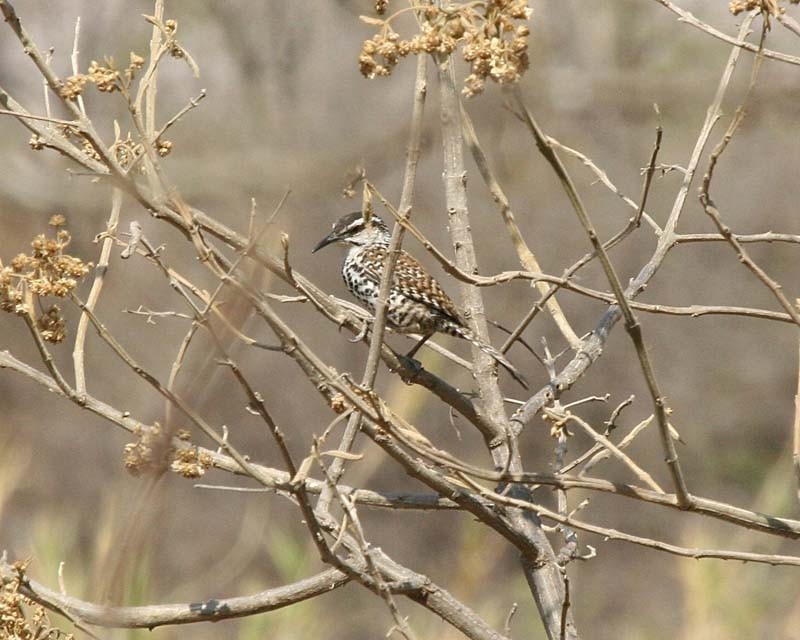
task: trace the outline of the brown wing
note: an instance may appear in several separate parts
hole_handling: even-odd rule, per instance
[[[430,309],[439,313],[459,325],[465,325],[455,304],[440,285],[414,257],[404,251],[401,251],[393,273],[393,290],[407,298],[425,305]],[[378,283],[380,282],[380,271],[383,267],[388,249],[382,245],[366,248],[362,254],[362,265],[366,276]]]
[[[394,273],[394,287],[403,295],[428,307],[460,325],[464,324],[457,307],[438,282],[415,258],[405,252],[401,252]]]

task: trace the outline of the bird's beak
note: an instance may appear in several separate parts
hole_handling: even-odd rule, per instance
[[[326,246],[339,240],[339,236],[334,232],[332,232],[324,238],[312,249],[312,253],[315,253]]]

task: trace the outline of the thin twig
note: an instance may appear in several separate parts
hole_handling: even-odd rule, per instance
[[[516,340],[532,318],[533,313],[541,309],[546,300],[559,289],[563,289],[610,304],[616,304],[616,298],[613,293],[607,293],[578,284],[571,279],[577,269],[586,264],[593,254],[588,254],[580,261],[568,269],[562,277],[543,273],[523,271],[506,271],[490,276],[484,276],[466,273],[460,269],[411,222],[407,220],[400,220],[396,210],[386,202],[387,208],[439,263],[446,272],[458,280],[479,287],[488,287],[516,280],[527,280],[550,283],[554,285],[532,308],[530,312],[512,332],[501,350],[505,350]],[[792,318],[788,314],[776,311],[745,307],[718,305],[701,305],[675,306],[662,304],[644,303],[629,299],[629,304],[632,309],[651,313],[682,316],[699,317],[706,315],[733,315],[793,323]]]
[[[542,270],[537,258],[526,242],[517,224],[508,199],[501,187],[489,164],[485,153],[479,143],[472,121],[462,103],[461,112],[465,142],[470,149],[483,179],[500,208],[500,213],[518,256],[519,261],[525,270],[533,272],[541,272]],[[573,349],[577,349],[580,344],[580,339],[574,331],[568,321],[555,296],[548,298],[546,306],[566,341]],[[531,284],[544,295],[549,288],[544,282],[539,281]],[[511,346],[511,342],[507,342],[501,352],[505,351]]]
[[[704,176],[699,196],[700,201],[705,211],[715,224],[721,236],[726,239],[736,253],[740,262],[752,272],[772,293],[786,313],[790,316],[794,323],[800,326],[800,315],[795,306],[782,291],[781,285],[767,274],[752,258],[749,253],[735,237],[730,228],[723,221],[720,213],[710,195],[710,187],[715,169],[720,157],[741,125],[746,115],[746,105],[754,89],[761,63],[763,46],[767,30],[767,24],[765,20],[762,24],[761,38],[757,55],[753,63],[750,80],[742,105],[738,108],[734,117],[724,135],[709,157],[708,167]]]
[[[189,103],[180,110],[165,123],[154,136],[153,142],[158,141],[163,136],[165,132],[182,118],[185,114],[199,105],[200,101],[206,97],[206,92],[204,88],[196,97],[190,99]]]
[[[659,388],[644,339],[640,324],[633,312],[619,278],[576,189],[564,166],[520,97],[519,90],[513,94],[518,111],[523,115],[540,151],[556,173],[602,265],[607,278],[612,288],[618,305],[624,319],[625,326],[635,347],[645,381],[651,396],[660,432],[662,445],[675,489],[681,503],[688,507],[691,501],[675,447],[670,434],[665,400]]]
[[[606,171],[600,168],[593,160],[583,153],[564,144],[551,136],[547,136],[548,142],[556,148],[577,159],[590,170],[607,189],[617,196],[636,213],[633,219],[639,218],[645,220],[656,234],[660,234],[661,228],[645,210],[641,200],[639,204],[623,193],[619,189],[610,179]],[[660,148],[661,127],[659,123],[653,155],[645,175],[651,174],[650,167],[653,163],[652,159]]]
[[[682,214],[689,189],[694,177],[698,163],[714,125],[720,116],[722,103],[742,48],[734,47],[730,54],[688,162],[682,183],[653,255],[627,287],[626,296],[629,300],[641,293],[662,265],[667,254],[674,245],[677,226]],[[584,341],[582,348],[558,374],[556,386],[548,385],[532,396],[511,418],[512,425],[515,431],[519,431],[549,402],[572,386],[602,354],[605,343],[614,326],[623,316],[619,307],[614,306],[604,313],[597,323],[593,332]],[[739,37],[743,38],[749,31],[753,16],[747,15],[740,28]]]
[[[766,232],[757,234],[731,234],[739,243],[758,243],[762,242],[767,243],[777,242],[798,244],[800,241],[800,235],[781,233]],[[727,242],[725,236],[717,233],[698,233],[694,234],[680,234],[675,237],[675,243],[710,242]]]
[[[104,232],[97,237],[102,237],[101,253],[95,268],[95,276],[86,303],[87,308],[93,311],[99,299],[108,269],[111,250],[114,244],[114,238],[119,220],[122,201],[122,193],[117,187],[112,188],[111,208]],[[73,363],[74,367],[76,392],[80,395],[86,394],[85,359],[85,342],[89,321],[87,314],[82,314],[78,324],[73,351]]]
[[[70,127],[80,128],[80,124],[75,121],[64,120],[46,116],[41,116],[28,113],[23,113],[19,111],[4,109],[0,109],[0,114],[5,115],[9,115],[23,119],[29,119]]]
[[[315,451],[315,459],[323,473],[328,488],[336,498],[348,520],[354,533],[354,537],[359,546],[359,550],[365,561],[367,569],[372,576],[379,594],[386,604],[395,623],[395,627],[406,640],[415,640],[416,636],[410,627],[406,618],[401,614],[395,599],[380,573],[370,552],[370,545],[366,538],[355,507],[345,494],[339,488],[337,482],[330,473],[321,458],[318,451]],[[342,533],[344,530],[344,525],[342,525]]]
[[[541,505],[521,501],[511,497],[501,495],[485,488],[464,476],[465,481],[482,496],[500,504],[513,505],[520,508],[534,511],[540,515],[565,525],[570,526],[611,539],[623,541],[676,555],[698,559],[709,558],[747,562],[763,563],[775,566],[781,565],[794,566],[800,566],[800,557],[774,554],[762,554],[729,550],[699,549],[686,548],[652,539],[625,533],[614,529],[597,526],[577,520],[570,516],[564,516]]]
[[[679,509],[675,495],[662,494],[628,485],[598,479],[530,473],[514,474],[482,470],[462,464],[458,468],[475,477],[496,482],[503,481],[534,485],[540,484],[562,487],[568,490],[588,490],[614,494],[668,508]],[[694,495],[693,512],[760,532],[792,539],[800,539],[800,521],[748,510]],[[460,509],[461,505],[434,495],[426,496],[374,492],[362,489],[353,489],[352,497],[359,503],[374,507],[396,509]],[[110,406],[87,394],[80,406],[133,434],[143,429],[142,423],[130,417],[129,413]],[[21,374],[54,393],[66,397],[78,405],[78,396],[69,397],[58,385],[54,379],[21,362],[7,351],[0,351],[0,368],[8,368]],[[250,463],[259,475],[261,484],[269,488],[288,491],[290,478],[287,473]],[[201,452],[210,456],[216,468],[242,475],[248,475],[235,460],[226,455],[200,448]],[[307,479],[308,490],[313,493],[322,490],[318,480]]]
[[[610,458],[611,455],[603,446],[597,445],[575,461],[576,465],[569,465],[569,468],[585,463],[578,476],[585,476],[595,466],[603,460]],[[654,416],[651,415],[647,418],[635,426],[620,442],[617,446],[621,450],[625,449],[632,441],[652,423]]]
[[[758,53],[759,48],[744,39],[741,29],[737,37],[732,37],[701,21],[689,11],[683,9],[669,0],[654,0],[680,17],[678,22],[683,22],[692,26],[718,39],[733,45],[738,48],[747,50],[752,53]],[[800,65],[800,57],[774,51],[765,48],[762,52],[764,57],[796,65]],[[746,19],[752,20],[757,14],[759,10],[750,11]]]
[[[79,50],[80,28],[81,21],[80,16],[77,16],[75,24],[73,46],[72,53],[70,58],[72,67],[72,73],[77,76],[80,72],[79,57]],[[86,112],[83,97],[80,93],[77,97],[77,103],[83,115],[86,116]]]
[[[800,36],[800,24],[793,18],[789,14],[779,12],[776,16],[777,21],[782,24],[785,28],[793,33],[798,36]]]
[[[798,376],[797,389],[795,397],[795,414],[793,424],[793,465],[797,483],[796,494],[799,503],[800,501],[800,349],[798,349]]]
[[[545,409],[545,415],[560,422],[572,422],[580,427],[586,434],[623,464],[642,482],[653,490],[664,493],[663,489],[657,483],[650,474],[645,471],[618,447],[607,438],[591,427],[586,421],[571,413],[565,414]],[[559,465],[559,469],[563,465]]]

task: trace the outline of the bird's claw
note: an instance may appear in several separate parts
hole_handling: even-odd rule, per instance
[[[355,343],[359,342],[365,338],[369,329],[369,325],[366,321],[362,327],[358,334],[352,338],[348,338],[348,342]]]
[[[398,354],[397,356],[402,365],[402,369],[400,372],[401,378],[408,384],[413,384],[416,380],[417,376],[424,370],[420,361],[402,354]]]

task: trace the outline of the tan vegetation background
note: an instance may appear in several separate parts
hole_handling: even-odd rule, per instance
[[[335,218],[360,206],[340,196],[348,171],[361,163],[385,195],[399,196],[410,109],[413,63],[401,64],[390,79],[363,80],[355,60],[361,41],[373,32],[357,18],[373,4],[361,1],[243,3],[170,0],[167,13],[178,20],[182,42],[202,68],[196,81],[179,60],[162,67],[160,113],[170,114],[205,87],[209,96],[169,132],[175,148],[164,164],[185,200],[244,230],[252,196],[269,212],[288,186],[292,192],[267,241],[276,247],[281,229],[289,233],[294,263],[326,290],[345,296],[335,250],[309,255]],[[320,564],[293,505],[260,494],[206,491],[173,474],[152,488],[123,469],[124,433],[8,371],[0,373],[0,547],[16,558],[32,557],[31,576],[54,585],[61,560],[67,592],[92,600],[109,596],[127,603],[173,602],[248,593],[302,577]],[[530,68],[522,92],[549,134],[593,158],[625,193],[637,198],[653,140],[658,102],[665,130],[660,162],[685,164],[731,47],[683,24],[653,0],[544,0],[532,3]],[[798,517],[791,471],[791,428],[797,369],[796,327],[716,316],[694,319],[640,314],[660,380],[686,444],[679,452],[692,489],[736,505]],[[599,552],[591,562],[570,564],[576,622],[586,638],[800,638],[800,582],[795,568],[683,559],[579,534]],[[780,231],[799,234],[798,197],[800,72],[790,64],[766,63],[746,121],[721,163],[715,179],[716,202],[736,232]],[[361,511],[369,536],[400,562],[421,566],[500,629],[513,602],[521,602],[511,633],[533,639],[543,632],[512,548],[471,526],[464,514]],[[97,247],[91,241],[107,219],[109,187],[66,172],[66,160],[27,148],[28,134],[11,118],[0,118],[0,254],[5,260],[23,249],[54,212],[68,216],[75,254],[96,261]],[[521,123],[506,110],[495,86],[467,106],[527,237],[547,272],[557,274],[589,250],[560,187]],[[145,631],[101,631],[102,638],[381,638],[391,624],[380,600],[354,584],[318,600],[245,620]],[[17,0],[16,8],[41,47],[54,46],[57,70],[68,76],[74,19],[81,16],[83,61],[145,50],[151,28],[139,17],[149,2]],[[177,308],[167,284],[142,260],[121,262],[116,251],[98,313],[144,364],[165,377],[186,327],[179,318],[156,318],[155,326],[121,310]],[[720,243],[676,248],[641,301],[776,307],[767,290],[744,270],[729,247]],[[593,495],[591,513],[597,522],[691,546],[723,542],[727,548],[751,548],[749,533],[719,523]],[[330,413],[287,358],[243,351],[240,356],[271,396],[284,398],[272,408],[295,446],[326,427]],[[621,421],[628,428],[652,413],[632,349],[620,325],[601,359],[566,399],[611,392],[613,406],[633,392],[638,399]],[[140,420],[160,420],[164,403],[89,336],[88,368],[105,372],[89,389],[115,406],[134,408]],[[419,425],[436,425],[436,441],[475,463],[487,463],[475,433],[450,427],[445,409],[428,405],[426,394],[382,373],[377,385]],[[417,223],[440,246],[447,247],[436,107],[428,109],[414,213]],[[207,363],[210,350],[197,341],[182,390],[210,420],[221,420],[246,402],[235,385]],[[482,274],[517,268],[508,238],[498,233],[497,212],[470,163],[472,219]],[[359,372],[367,353],[311,310],[298,305],[285,313],[314,349],[344,370]],[[9,30],[0,31],[0,75],[5,86],[29,108],[41,110],[42,86]],[[565,159],[604,238],[630,218],[630,211],[577,163]],[[752,252],[794,299],[798,294],[797,245],[752,245]],[[416,486],[383,464],[382,453],[362,443],[367,458],[347,471],[349,483],[381,489]],[[178,237],[126,199],[122,212],[123,226],[135,218],[173,261],[194,259]],[[528,310],[529,284],[517,282],[485,290],[489,309],[501,309],[512,326]],[[527,469],[548,471],[554,447],[546,424],[537,418],[521,437]],[[254,460],[275,461],[274,448],[255,418],[228,425]],[[644,233],[612,254],[624,283],[652,252],[652,238]],[[0,316],[0,346],[29,362],[38,358],[21,322]],[[673,171],[655,179],[647,211],[663,221],[681,178]],[[722,1],[699,0],[681,5],[732,35],[737,22]],[[591,330],[604,307],[561,294],[560,301],[579,332]],[[636,458],[667,479],[655,429],[633,447]],[[411,618],[421,638],[450,638],[456,633],[418,607]],[[535,348],[544,334],[555,351],[565,346],[543,313],[524,334]],[[681,231],[712,231],[692,189]],[[516,346],[510,356],[536,387],[546,383],[545,373]],[[110,132],[116,101],[94,93],[86,99],[107,117],[94,123]],[[465,373],[423,351],[426,367],[465,384]],[[777,28],[769,37],[769,48],[797,52],[798,39]],[[410,238],[404,246],[423,260],[455,296],[457,288]],[[797,543],[768,538],[756,551],[797,554]],[[746,86],[747,74],[738,73],[724,109],[731,115]],[[603,274],[595,265],[580,282],[606,290]],[[598,405],[588,415],[597,424],[608,418],[609,405]],[[590,442],[576,434],[569,449],[581,452]],[[200,266],[186,268],[200,282],[211,282]],[[69,343],[54,348],[68,366]],[[211,471],[202,482],[232,482]],[[270,342],[260,325],[247,327]]]

